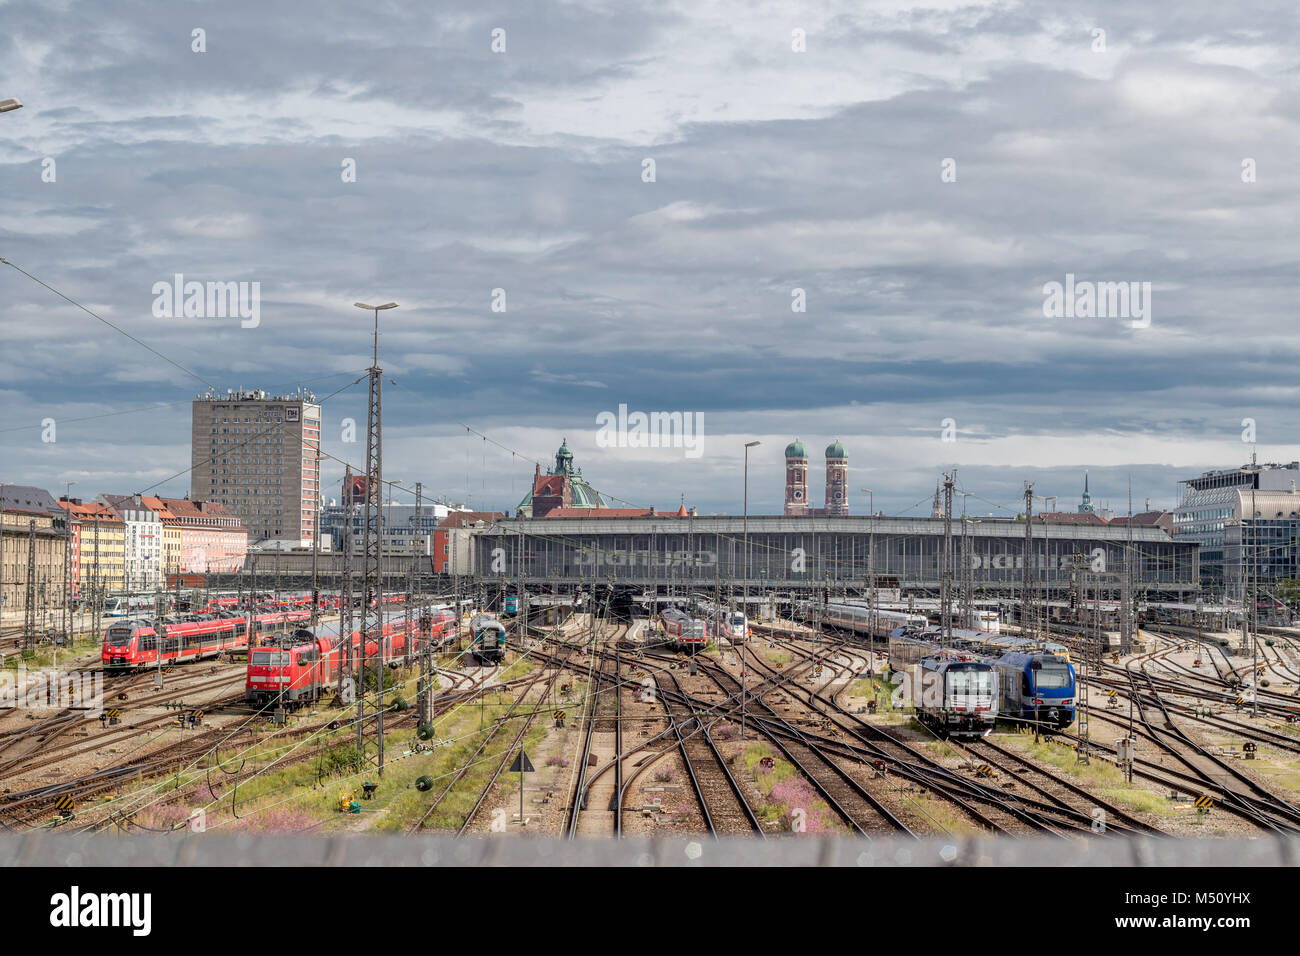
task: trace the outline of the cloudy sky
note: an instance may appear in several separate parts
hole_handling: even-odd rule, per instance
[[[25,108],[0,115],[0,255],[189,371],[173,366],[14,269],[0,264],[0,479],[78,493],[188,492],[190,399],[210,387],[311,388],[324,397],[326,453],[360,464],[365,442],[342,442],[342,420],[365,421],[364,370],[369,364],[369,318],[353,301],[398,301],[383,318],[385,474],[481,507],[511,508],[526,491],[534,460],[549,461],[563,436],[594,485],[634,504],[739,511],[742,443],[762,440],[751,453],[751,511],[781,510],[784,444],[797,435],[811,448],[814,504],[821,501],[821,449],[836,437],[849,448],[852,488],[872,487],[877,508],[891,514],[927,511],[939,471],[955,466],[978,514],[1015,504],[1025,479],[1072,511],[1087,467],[1097,501],[1173,504],[1179,478],[1248,459],[1242,419],[1254,419],[1261,460],[1300,458],[1296,429],[1300,220],[1300,23],[1292,3],[1185,2],[1147,13],[1130,4],[963,3],[547,2],[526,3],[0,2],[0,97],[20,97]],[[598,446],[597,415],[617,408],[702,414],[703,452]],[[155,282],[260,282],[260,320],[154,316]],[[1151,283],[1147,316],[1046,317],[1044,284],[1077,281]],[[343,465],[331,461],[324,476],[334,489]],[[466,433],[468,423],[514,453]]]

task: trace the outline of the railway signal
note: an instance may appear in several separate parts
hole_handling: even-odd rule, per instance
[[[563,710],[556,710],[553,715],[555,723],[554,726],[557,728],[563,728],[566,717],[566,712]]]
[[[774,769],[775,762],[773,757],[765,756],[759,760],[759,765],[762,769],[769,770]]]
[[[1254,760],[1256,756],[1257,745],[1252,742],[1243,743],[1243,750],[1246,760]]]
[[[876,759],[872,761],[872,766],[875,771],[876,776],[882,778],[886,776],[888,772],[888,766],[885,760],[881,759]]]
[[[535,769],[525,751],[521,748],[511,765],[508,771],[520,773],[520,802],[519,821],[521,826],[527,825],[524,814],[524,773],[535,773]]]
[[[1196,798],[1194,805],[1199,815],[1203,816],[1208,814],[1212,808],[1213,804],[1212,798],[1209,795],[1203,794]]]

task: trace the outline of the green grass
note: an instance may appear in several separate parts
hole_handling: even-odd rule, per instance
[[[275,728],[268,720],[261,728],[267,737],[232,757],[232,748],[221,752],[225,772],[265,770],[235,787],[221,771],[204,766],[170,777],[151,780],[148,787],[154,794],[180,794],[179,804],[195,809],[211,802],[205,786],[209,779],[217,785],[220,799],[207,810],[209,829],[232,824],[236,812],[241,819],[255,821],[259,814],[295,812],[295,820],[312,819],[324,829],[353,828],[358,820],[337,810],[340,792],[355,792],[368,820],[363,824],[378,830],[404,830],[413,825],[480,744],[497,719],[508,711],[513,695],[505,691],[486,694],[474,703],[459,706],[436,720],[436,738],[451,743],[428,752],[406,753],[418,740],[414,728],[388,729],[385,734],[385,774],[380,782],[372,764],[358,768],[354,728],[321,733],[305,745],[272,733]],[[432,827],[459,827],[519,726],[528,707],[522,703],[510,723],[500,732],[427,823]],[[385,673],[386,683],[396,677],[385,698],[390,701],[413,686],[415,670]],[[168,826],[175,814],[154,807],[140,816],[143,825],[160,822]],[[516,661],[502,668],[502,680],[524,675],[535,667],[530,661]],[[276,766],[276,760],[312,750],[325,743],[323,752],[290,765]],[[368,779],[381,783],[374,800],[360,802],[361,784]],[[525,745],[535,746],[548,732],[539,724],[525,734]],[[414,788],[415,778],[427,774],[435,779],[433,791],[421,792]],[[321,709],[320,718],[352,716],[351,707],[335,711]]]
[[[1174,815],[1174,810],[1162,795],[1128,783],[1120,769],[1113,763],[1095,756],[1086,764],[1078,762],[1075,750],[1071,746],[1054,742],[1041,742],[1035,745],[1029,735],[1017,735],[1001,742],[1007,747],[1021,752],[1032,761],[1049,766],[1065,776],[1095,789],[1099,797],[1133,810],[1168,816]]]

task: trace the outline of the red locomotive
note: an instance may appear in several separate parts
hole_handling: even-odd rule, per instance
[[[256,647],[250,651],[246,682],[246,700],[258,706],[279,700],[288,706],[296,706],[304,701],[329,694],[336,683],[343,656],[338,623],[320,626],[315,633],[303,627],[282,635],[273,646]],[[366,662],[394,663],[406,656],[408,640],[404,612],[394,615],[382,625],[382,636],[373,628],[368,632],[363,653],[361,649],[361,632],[355,629],[351,635],[351,652],[354,665],[362,652]],[[456,637],[457,617],[449,608],[423,609],[413,620],[413,633],[409,635],[411,653],[418,653],[429,643],[440,645]]]
[[[160,642],[152,623],[133,620],[112,624],[106,633],[101,658],[105,667],[132,667],[213,657],[224,651],[246,648],[249,644],[249,616],[225,616],[167,623]],[[291,630],[310,617],[308,610],[256,612],[251,616],[254,646]]]

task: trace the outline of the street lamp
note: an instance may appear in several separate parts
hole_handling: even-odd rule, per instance
[[[744,485],[743,508],[744,566],[744,578],[742,590],[746,629],[745,639],[741,645],[742,680],[741,699],[742,722],[741,731],[741,741],[745,739],[746,708],[747,655],[745,651],[750,634],[748,591],[750,556],[747,521],[748,517],[748,486],[747,482],[749,449],[761,445],[760,441],[756,440],[744,444]]]
[[[354,302],[355,307],[375,313],[374,320],[374,366],[378,368],[377,351],[378,321],[378,312],[382,310],[387,310],[397,308],[398,304],[394,302],[390,302],[382,305],[372,305],[359,302]]]
[[[16,98],[7,98],[0,101],[0,113],[12,111],[21,108],[23,104]]]

